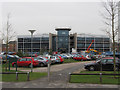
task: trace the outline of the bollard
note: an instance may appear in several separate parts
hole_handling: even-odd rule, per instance
[[[18,80],[18,72],[16,72],[16,80]]]
[[[100,82],[102,85],[102,73],[100,73]]]
[[[48,63],[48,82],[50,82],[50,63]]]
[[[10,58],[9,60],[9,72],[10,70]]]
[[[29,78],[30,76],[28,71],[27,74],[27,81],[31,80]]]
[[[68,81],[70,82],[71,77],[71,73],[69,73],[69,76]]]

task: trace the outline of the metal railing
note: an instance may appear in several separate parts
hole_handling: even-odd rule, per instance
[[[28,72],[0,72],[0,74],[16,74],[16,80],[18,80],[18,74],[27,74],[27,81],[31,80],[30,79],[30,73]]]
[[[69,83],[71,79],[71,75],[99,75],[100,77],[100,83],[102,83],[102,76],[105,75],[120,75],[120,73],[116,74],[103,73],[69,73]]]

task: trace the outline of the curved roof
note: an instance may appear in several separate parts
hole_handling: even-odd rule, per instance
[[[70,31],[72,29],[68,27],[59,27],[55,29],[57,31],[62,30],[66,30]]]

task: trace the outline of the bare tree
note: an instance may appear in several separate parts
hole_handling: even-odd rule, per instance
[[[7,20],[5,26],[5,27],[1,33],[2,33],[2,37],[4,42],[6,45],[6,69],[5,69],[7,72],[7,61],[8,63],[7,58],[8,50],[9,42],[15,37],[15,33],[12,28],[12,24],[10,22],[10,14],[11,16],[10,12],[7,16]]]
[[[103,7],[105,11],[103,15],[102,13],[103,19],[104,17],[104,22],[107,26],[107,29],[104,30],[111,39],[113,44],[112,43],[113,50],[114,64],[114,72],[117,71],[115,70],[119,68],[117,66],[116,68],[115,55],[115,36],[117,35],[118,31],[118,24],[117,26],[118,18],[118,2],[116,2],[113,0],[107,0],[107,2],[102,2]]]

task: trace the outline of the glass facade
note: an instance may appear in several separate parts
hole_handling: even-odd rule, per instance
[[[105,37],[106,38],[102,37],[77,37],[77,47],[78,51],[83,51],[87,50],[87,49],[91,43],[93,39],[94,41],[90,47],[90,49],[94,49],[99,51],[102,52],[106,51],[110,51],[110,39]]]
[[[58,43],[57,41],[58,45],[58,51],[61,52],[68,52],[69,42],[69,31],[67,30],[60,30],[56,33],[58,33],[57,36],[58,34],[57,38],[58,36]]]
[[[31,38],[32,37],[25,37],[21,38],[18,38],[18,51],[27,52],[31,52],[31,43],[32,43],[33,52],[39,52],[44,49],[45,50],[47,50],[45,51],[49,50],[49,37],[33,37],[33,42],[31,42]]]
[[[56,51],[56,36],[53,36],[52,39],[52,50],[55,51]]]
[[[68,28],[67,29],[65,28],[58,28],[60,29],[56,29],[57,33],[57,35],[55,34],[51,34],[50,32],[49,36],[47,33],[47,36],[37,36],[33,37],[33,41],[32,43],[33,47],[32,48],[33,48],[33,52],[38,52],[52,50],[52,51],[56,51],[64,53],[72,52],[72,48],[76,49],[79,53],[79,51],[83,51],[87,50],[87,49],[93,40],[94,40],[94,41],[91,46],[90,49],[94,49],[99,51],[102,52],[106,51],[110,51],[110,38],[100,36],[100,37],[93,36],[89,37],[88,35],[86,36],[80,36],[76,34],[78,33],[70,34],[69,36],[69,31],[72,29]],[[19,51],[26,52],[31,52],[31,40],[31,36],[27,37],[29,36],[20,36],[22,37],[18,37],[18,51],[21,50]]]

